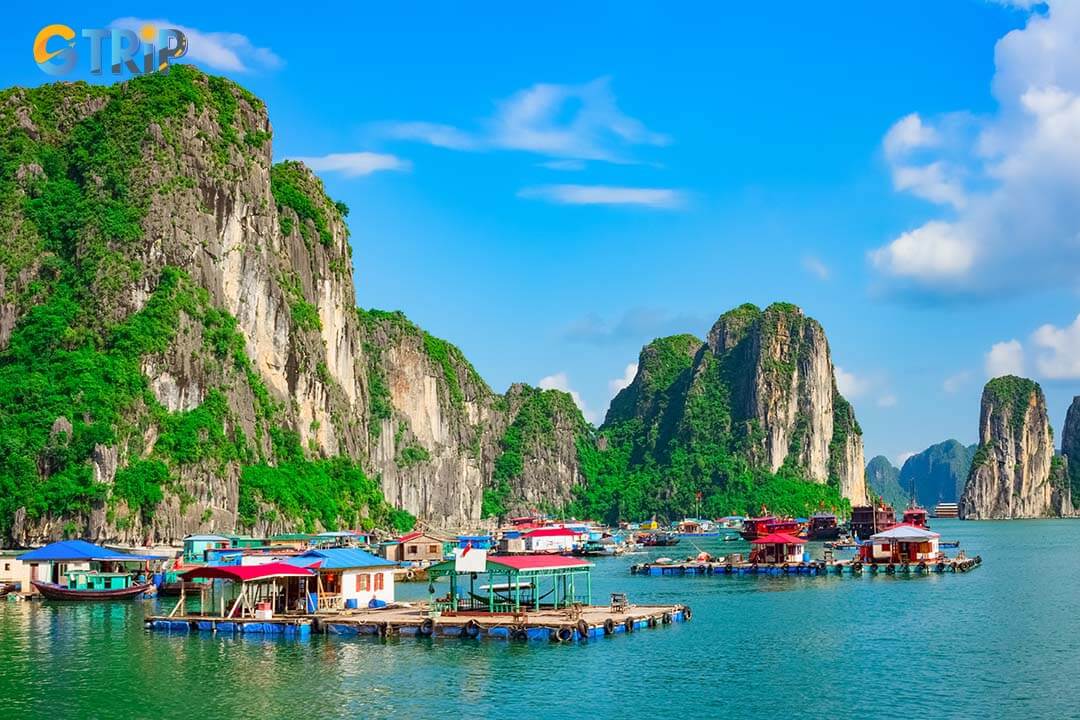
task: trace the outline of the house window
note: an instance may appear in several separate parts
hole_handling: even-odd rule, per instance
[[[357,592],[367,592],[370,588],[370,575],[366,574],[359,574],[357,577]]]
[[[414,545],[409,545],[411,546],[407,546],[407,554],[411,555],[415,555],[418,554],[418,546]]]
[[[384,573],[376,573],[374,576],[374,589],[376,592],[384,590]]]
[[[11,567],[10,563],[5,563],[4,567],[5,571],[10,571]]]
[[[430,554],[434,554],[438,553],[438,546],[436,545],[429,545],[428,548],[428,553]]]

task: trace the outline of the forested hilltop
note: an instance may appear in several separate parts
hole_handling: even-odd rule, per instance
[[[616,519],[656,514],[672,518],[692,513],[710,516],[757,511],[762,504],[774,511],[803,515],[821,507],[843,509],[866,500],[861,431],[849,403],[838,393],[827,342],[821,325],[790,303],[776,303],[763,310],[746,304],[721,315],[705,341],[687,334],[658,339],[642,349],[634,381],[614,398],[595,443],[580,443],[584,481],[573,507],[578,514]]]

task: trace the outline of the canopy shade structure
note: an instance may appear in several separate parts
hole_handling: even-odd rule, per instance
[[[938,533],[911,525],[907,524],[902,524],[870,536],[870,541],[875,542],[887,541],[894,542],[924,542],[941,537]]]
[[[484,557],[483,570],[457,570],[457,559],[428,567],[428,575],[432,582],[444,577],[449,579],[450,591],[447,597],[432,601],[438,609],[451,612],[476,612],[497,613],[520,612],[524,609],[545,607],[566,608],[576,603],[591,604],[591,574],[592,564],[579,558],[549,555],[489,556]],[[486,574],[485,582],[478,587],[476,581]],[[481,595],[476,591],[486,591],[487,595]]]
[[[774,533],[763,537],[752,540],[751,545],[805,545],[807,540],[784,533]]]
[[[314,568],[318,566],[318,560],[312,560],[308,566],[304,567],[278,562],[248,566],[220,566],[200,567],[184,572],[180,576],[183,580],[206,579],[224,579],[239,582],[250,582],[281,577],[310,577],[315,575]]]
[[[327,548],[309,550],[297,556],[285,559],[285,563],[299,567],[310,567],[316,563],[321,570],[340,570],[358,568],[389,567],[395,567],[397,563],[375,556],[362,550],[350,548]]]
[[[68,540],[54,543],[29,551],[18,556],[19,560],[25,562],[88,562],[92,561],[125,562],[140,562],[165,559],[161,555],[135,555],[118,552],[83,540]]]

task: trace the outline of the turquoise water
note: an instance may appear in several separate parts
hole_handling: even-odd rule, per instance
[[[852,718],[918,717],[939,718],[1080,718],[1080,521],[1053,521],[964,523],[937,520],[934,525],[946,539],[960,539],[968,555],[982,554],[984,566],[966,574],[920,577],[633,577],[627,572],[630,563],[695,551],[687,542],[643,555],[598,560],[594,581],[594,602],[613,590],[627,590],[633,603],[689,603],[694,621],[575,645],[454,640],[312,638],[306,642],[144,632],[141,617],[155,608],[154,602],[99,604],[7,603],[0,607],[0,706],[12,717],[93,718],[427,718],[445,712],[482,717],[787,718],[793,716]],[[723,552],[746,548],[742,543],[697,543],[701,548]],[[398,595],[423,597],[427,586],[411,584]]]

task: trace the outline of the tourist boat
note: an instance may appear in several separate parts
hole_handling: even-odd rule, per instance
[[[905,510],[902,517],[901,524],[905,524],[920,528],[929,529],[928,519],[927,521],[928,514],[927,509],[914,505]]]
[[[639,544],[646,547],[659,547],[674,546],[680,542],[680,538],[673,534],[664,532],[657,532],[644,535],[639,538]]]
[[[935,518],[957,518],[959,514],[957,503],[951,503],[941,502],[936,505],[931,515]]]
[[[77,570],[66,573],[68,582],[67,586],[32,579],[31,583],[45,599],[79,601],[128,599],[140,596],[153,588],[151,583],[137,583],[130,574],[84,570]]]
[[[751,541],[777,533],[798,536],[805,532],[804,526],[797,520],[790,518],[781,518],[771,515],[764,515],[754,518],[745,518],[740,533],[743,539]]]
[[[19,583],[7,583],[5,584],[0,584],[0,597],[4,597],[19,590]]]
[[[897,525],[894,508],[886,504],[881,503],[871,506],[859,506],[853,507],[850,522],[851,532],[860,539],[865,539],[876,533],[887,530]]]
[[[807,533],[808,540],[837,540],[840,536],[840,528],[836,514],[822,512],[812,515],[809,519]]]

